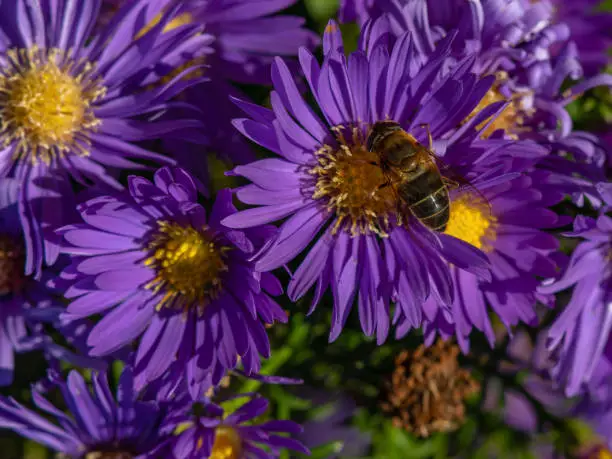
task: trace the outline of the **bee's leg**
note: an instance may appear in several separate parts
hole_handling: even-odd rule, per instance
[[[403,218],[403,214],[402,203],[399,199],[396,202],[396,225],[400,227],[404,224]]]
[[[461,185],[457,182],[453,180],[446,177],[443,177],[443,181],[446,186],[452,189],[458,189],[460,186]]]
[[[427,123],[423,123],[418,126],[426,129],[426,131],[428,138],[428,149],[431,151],[433,151],[433,141],[429,126],[429,124]]]

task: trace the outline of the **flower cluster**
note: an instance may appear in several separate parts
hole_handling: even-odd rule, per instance
[[[555,400],[576,396],[577,403],[561,415],[583,417],[608,445],[612,448],[612,201],[610,125],[581,126],[570,116],[584,93],[612,86],[609,73],[612,17],[589,0],[570,3],[553,0],[341,0],[339,23],[358,23],[358,43],[348,43],[338,22],[329,19],[320,40],[294,0],[0,0],[0,385],[12,390],[23,352],[41,353],[47,365],[25,400],[0,394],[0,428],[12,430],[68,458],[274,458],[291,452],[302,455],[332,437],[308,417],[309,433],[288,417],[296,406],[298,389],[285,393],[298,376],[316,384],[318,371],[295,346],[308,331],[286,337],[295,314],[313,315],[322,324],[332,349],[346,334],[384,350],[393,372],[379,387],[376,414],[394,419],[391,427],[423,437],[459,429],[469,415],[468,401],[490,391],[490,382],[478,372],[493,368],[517,385],[519,370],[529,373],[524,393],[503,392],[516,406],[541,402],[536,386],[555,390]],[[532,364],[517,348],[529,333],[547,365]],[[491,363],[477,348],[497,353],[501,342],[504,359]],[[352,448],[364,452],[368,442],[356,441]],[[280,377],[285,363],[292,378]]]

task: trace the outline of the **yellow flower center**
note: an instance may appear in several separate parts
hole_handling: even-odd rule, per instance
[[[0,296],[21,292],[26,279],[24,272],[25,255],[23,246],[15,241],[11,236],[5,235],[0,235]]]
[[[146,286],[156,292],[163,290],[166,292],[157,306],[158,310],[165,306],[186,310],[192,306],[196,306],[201,314],[209,302],[217,297],[222,287],[221,274],[228,269],[224,261],[224,254],[229,248],[218,245],[207,233],[206,229],[198,230],[190,226],[184,226],[163,221],[158,224],[158,230],[148,247],[150,256],[144,263],[156,270],[157,276]]]
[[[16,148],[14,154],[15,158],[29,155],[32,162],[42,161],[48,164],[55,155],[69,150],[82,155],[88,154],[89,141],[87,132],[99,124],[91,109],[91,104],[104,95],[105,89],[97,81],[90,78],[93,68],[90,63],[73,61],[60,50],[54,49],[45,52],[35,47],[28,49],[10,50],[6,53],[7,63],[0,71],[0,138],[4,147],[16,143]]]
[[[510,104],[502,111],[482,134],[482,138],[487,138],[494,132],[498,130],[504,130],[509,137],[513,138],[517,138],[517,133],[524,131],[526,129],[523,125],[524,121],[524,115],[529,115],[532,110],[523,107],[523,97],[519,92],[508,98],[501,93],[498,85],[507,79],[507,75],[501,71],[497,76],[497,82],[488,91],[471,114],[467,117],[465,121],[472,119],[478,113],[489,105],[497,102],[510,100]],[[488,118],[475,128],[479,129],[483,128],[492,118]]]
[[[184,25],[190,24],[193,20],[192,16],[188,11],[177,16],[167,23],[162,32],[168,32],[173,30]],[[155,27],[161,20],[163,16],[163,13],[158,13],[151,21],[151,22],[146,25],[135,35],[135,39],[139,39]]]
[[[168,83],[173,79],[184,71],[192,67],[205,64],[206,60],[204,56],[200,56],[185,63],[174,69],[157,82],[147,88],[152,89]],[[193,17],[188,11],[177,16],[164,26],[163,32],[169,32],[181,26],[192,23]],[[150,23],[145,26],[136,34],[135,39],[137,39],[143,36],[159,23],[163,16],[163,13],[158,13],[152,20]],[[201,68],[191,71],[182,78],[185,80],[202,77],[205,71]],[[182,94],[177,97],[182,98],[183,94]]]
[[[609,450],[605,448],[602,448],[597,452],[596,459],[612,459],[612,452]]]
[[[353,234],[372,232],[385,236],[389,226],[389,217],[396,212],[397,202],[392,187],[379,188],[386,183],[381,167],[376,164],[379,160],[378,155],[367,150],[362,133],[358,128],[352,128],[352,138],[349,143],[339,128],[334,128],[340,145],[336,148],[325,145],[316,152],[318,163],[309,173],[317,178],[313,199],[327,198],[327,208],[338,216],[332,232],[337,232],[341,228]]]
[[[210,459],[240,459],[242,455],[242,441],[240,435],[233,427],[225,426],[216,427],[215,435],[215,439]]]
[[[456,199],[451,201],[451,209],[449,221],[446,228],[445,233],[462,240],[476,247],[485,251],[490,249],[490,242],[494,241],[495,235],[496,219],[490,212],[488,206],[484,205],[481,200],[475,199],[470,194],[465,194]]]

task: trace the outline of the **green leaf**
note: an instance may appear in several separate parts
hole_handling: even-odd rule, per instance
[[[339,7],[339,0],[305,0],[306,8],[311,16],[319,23],[326,23],[330,17],[334,17]]]

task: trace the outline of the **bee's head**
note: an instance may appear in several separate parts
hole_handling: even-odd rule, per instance
[[[367,139],[366,146],[368,150],[372,152],[377,151],[381,141],[387,137],[394,132],[402,130],[401,126],[397,122],[390,120],[384,121],[379,121],[374,124],[371,129]]]

